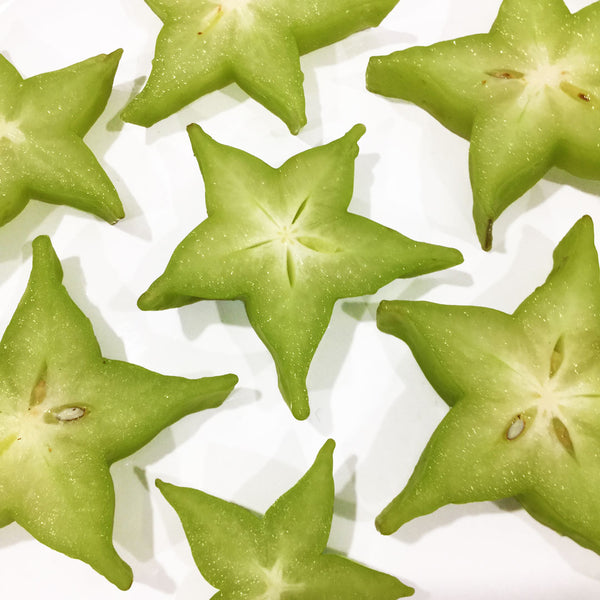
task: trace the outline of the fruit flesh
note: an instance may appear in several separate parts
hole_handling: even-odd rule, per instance
[[[539,181],[553,165],[577,176],[596,179],[600,170],[600,148],[597,143],[600,120],[598,108],[600,102],[599,57],[595,49],[600,41],[600,9],[597,2],[572,15],[562,0],[535,0],[525,3],[515,0],[504,0],[489,34],[478,34],[425,47],[414,47],[383,57],[372,57],[367,72],[367,87],[374,92],[411,101],[425,109],[450,130],[470,140],[469,169],[473,194],[473,214],[480,243],[485,250],[491,249],[493,223],[505,209]]]
[[[306,379],[311,360],[330,320],[335,302],[341,298],[370,294],[396,278],[413,276],[453,266],[462,261],[462,256],[455,250],[413,241],[390,229],[347,211],[353,189],[354,161],[358,152],[357,142],[364,132],[364,126],[356,126],[340,139],[291,158],[278,169],[274,169],[253,156],[214,141],[197,126],[191,126],[188,131],[205,180],[208,218],[189,234],[176,249],[164,272],[137,301],[142,310],[159,310],[183,305],[202,299],[243,299],[251,324],[272,355],[276,365],[281,393],[296,419],[305,419],[310,415]]]
[[[55,204],[63,204],[94,214],[112,224],[125,215],[115,188],[91,151],[82,139],[104,110],[111,92],[114,77],[122,52],[118,50],[108,55],[100,55],[60,70],[38,75],[24,80],[6,58],[0,55],[0,180],[0,226],[18,216],[31,198]]]
[[[385,302],[378,311],[378,326],[408,343],[427,378],[452,408],[431,437],[405,489],[377,517],[378,530],[387,535],[415,517],[427,514],[446,504],[498,499],[515,496],[536,519],[594,551],[600,552],[600,520],[596,506],[600,484],[598,473],[600,406],[600,274],[591,218],[585,216],[572,228],[554,251],[554,267],[546,282],[521,303],[513,315],[478,307],[455,307],[422,302]]]
[[[176,112],[200,97],[235,82],[248,94],[285,122],[292,133],[296,134],[306,123],[303,76],[300,66],[300,55],[340,40],[360,30],[378,25],[395,5],[398,0],[376,0],[366,3],[356,0],[314,0],[295,2],[284,0],[203,0],[170,2],[147,0],[148,4],[164,23],[158,37],[152,69],[145,87],[122,112],[122,119],[148,127]]]
[[[198,568],[207,581],[221,591],[212,598],[252,598],[256,600],[273,600],[288,597],[300,600],[323,598],[334,600],[391,600],[411,595],[414,591],[393,577],[370,569],[341,556],[325,552],[333,516],[334,486],[332,471],[334,440],[327,440],[309,471],[268,509],[265,515],[258,515],[242,507],[197,490],[179,487],[157,480],[156,484],[180,517]]]
[[[120,589],[127,589],[132,583],[131,569],[117,554],[112,543],[115,498],[108,466],[144,446],[163,429],[185,415],[221,404],[238,380],[232,375],[194,380],[160,375],[128,363],[103,358],[89,321],[72,301],[62,283],[62,268],[48,238],[43,236],[34,239],[32,273],[26,290],[0,342],[0,526],[15,521],[41,542],[58,551],[86,562]]]

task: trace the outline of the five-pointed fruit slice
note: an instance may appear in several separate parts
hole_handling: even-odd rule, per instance
[[[370,569],[336,554],[324,553],[332,522],[334,497],[333,464],[334,440],[328,440],[319,453],[313,465],[305,475],[270,507],[264,516],[197,490],[179,487],[157,480],[156,484],[180,517],[198,568],[207,581],[219,590],[212,600],[248,599],[257,600],[317,600],[392,600],[410,595],[415,591],[393,577]]]
[[[371,91],[411,101],[425,109],[450,130],[470,140],[469,164],[474,203],[473,212],[477,232],[482,248],[491,249],[493,223],[506,208],[530,188],[554,165],[580,177],[598,179],[600,171],[600,84],[597,74],[600,64],[600,2],[596,2],[574,14],[570,13],[562,0],[505,0],[489,34],[474,35],[425,47],[415,47],[383,57],[372,57],[367,72],[367,86]]]
[[[151,73],[145,87],[122,112],[122,119],[147,127],[172,114],[203,95],[235,82],[248,94],[285,122],[292,133],[296,133],[306,124],[303,77],[300,65],[300,55],[335,42],[363,29],[378,25],[396,4],[398,0],[257,0],[145,0],[164,23],[158,38]]]
[[[277,170],[249,154],[215,142],[197,126],[190,126],[189,131],[193,148],[205,180],[208,218],[187,236],[175,251],[165,271],[139,299],[138,304],[142,310],[154,310],[180,306],[202,299],[243,299],[249,320],[275,360],[281,393],[297,419],[307,418],[309,411],[306,379],[311,360],[330,320],[334,304],[338,299],[374,293],[380,287],[399,277],[409,277],[453,266],[463,260],[457,250],[415,242],[390,229],[347,211],[353,190],[354,161],[358,152],[357,141],[364,132],[364,126],[356,126],[342,138],[327,145],[306,151],[290,159]]]
[[[378,516],[377,525],[381,533],[390,533],[409,520],[433,511],[446,504],[498,499],[514,495],[537,520],[600,553],[600,277],[591,219],[585,216],[571,230],[554,251],[554,267],[547,280],[510,315],[487,308],[438,305],[424,302],[383,302],[379,308],[378,327],[407,341],[428,380],[452,408],[432,436],[403,492]]]
[[[127,589],[132,581],[131,569],[117,554],[112,544],[114,493],[109,471],[110,464],[131,454],[146,444],[164,428],[187,414],[221,404],[238,380],[234,375],[194,380],[160,375],[131,364],[103,358],[89,321],[73,303],[62,284],[62,269],[47,237],[38,237],[33,243],[33,268],[27,289],[0,343],[0,527],[16,521],[41,542],[57,550],[86,562],[120,588]]]
[[[71,206],[94,214],[111,223],[123,217],[123,208],[114,186],[82,138],[104,110],[112,89],[113,80],[122,51],[118,50],[108,55],[100,55],[60,70],[39,75],[24,80],[6,58],[0,55],[0,225],[7,223],[21,212],[30,198]]]

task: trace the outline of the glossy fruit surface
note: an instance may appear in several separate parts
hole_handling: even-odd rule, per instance
[[[378,328],[406,340],[429,381],[452,408],[431,437],[405,489],[377,518],[378,530],[388,534],[415,517],[432,512],[445,504],[492,500],[514,496],[538,520],[596,552],[600,552],[600,522],[598,504],[600,485],[600,447],[597,434],[600,424],[600,273],[591,218],[585,216],[570,230],[554,251],[554,267],[545,283],[524,300],[512,315],[486,308],[442,305],[422,302],[383,302],[378,313]]]
[[[382,286],[399,277],[408,277],[454,266],[463,260],[457,250],[416,242],[391,229],[347,211],[353,193],[354,163],[358,150],[357,142],[364,132],[364,126],[357,125],[339,140],[294,156],[277,169],[242,151],[217,143],[197,126],[189,126],[190,139],[205,180],[208,218],[189,234],[176,249],[165,271],[139,299],[138,306],[144,310],[160,310],[184,305],[203,299],[243,299],[251,324],[274,358],[278,374],[280,390],[296,419],[306,419],[309,413],[306,379],[312,358],[330,320],[337,299],[374,293]]]
[[[194,489],[179,487],[157,480],[157,486],[176,511],[183,524],[198,569],[209,582],[220,591],[213,596],[213,600],[248,598],[267,600],[290,597],[296,600],[312,600],[319,598],[334,600],[392,600],[411,595],[414,591],[393,577],[368,568],[330,551],[325,552],[332,522],[334,498],[333,463],[334,440],[327,440],[309,471],[268,509],[263,517],[240,506]]]
[[[300,55],[340,40],[355,32],[378,25],[399,0],[377,0],[366,2],[358,0],[181,0],[145,0],[164,23],[157,40],[152,70],[145,87],[123,111],[123,120],[149,126],[175,112],[200,97],[235,82],[247,93],[284,121],[292,133],[297,133],[306,123],[303,83],[304,77],[300,67]]]
[[[503,211],[543,177],[553,165],[579,177],[598,179],[600,171],[600,84],[598,78],[600,55],[597,50],[600,39],[600,3],[596,2],[572,14],[562,0],[504,0],[490,33],[473,35],[424,47],[415,47],[371,59],[367,72],[367,86],[373,92],[410,101],[424,108],[450,130],[470,140],[469,169],[473,195],[473,214],[480,243],[485,250],[491,249],[493,224]]]
[[[96,215],[112,224],[124,216],[122,204],[112,183],[83,139],[85,135],[104,110],[112,90],[113,81],[122,51],[118,50],[108,55],[100,55],[59,70],[23,79],[5,56],[0,55],[0,226],[15,218],[32,198],[55,204],[64,204]]]
[[[238,381],[234,374],[194,380],[164,376],[125,362],[103,358],[89,321],[72,301],[62,283],[62,268],[47,236],[34,240],[32,273],[26,291],[0,343],[0,527],[16,522],[49,547],[86,562],[121,589],[127,589],[132,583],[132,571],[111,545],[115,499],[108,466],[142,448],[163,429],[187,414],[220,405]]]

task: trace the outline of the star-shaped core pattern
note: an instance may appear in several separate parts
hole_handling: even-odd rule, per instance
[[[132,583],[131,569],[117,554],[112,543],[114,492],[108,466],[141,448],[163,429],[185,415],[221,404],[238,381],[234,375],[193,380],[160,375],[129,363],[103,358],[89,321],[71,300],[62,284],[62,269],[47,236],[34,240],[32,273],[25,293],[0,343],[0,527],[16,522],[49,547],[86,562],[120,588],[127,589]]]
[[[306,379],[311,360],[330,320],[337,299],[370,294],[396,278],[413,276],[453,266],[463,261],[457,250],[412,241],[397,232],[347,210],[353,192],[354,161],[358,152],[357,141],[364,132],[364,126],[356,126],[341,139],[294,156],[276,170],[245,152],[215,142],[194,124],[188,131],[205,181],[208,218],[187,236],[175,251],[165,271],[139,299],[138,306],[144,310],[156,310],[179,306],[203,299],[240,299],[244,301],[250,322],[273,356],[277,369],[281,393],[296,418],[305,419],[309,413]]]
[[[431,437],[407,485],[377,519],[377,527],[386,535],[417,516],[427,514],[446,504],[498,499],[515,496],[536,519],[583,545],[600,553],[600,460],[600,273],[591,218],[585,216],[574,226],[554,251],[554,267],[545,283],[533,292],[512,315],[486,308],[441,305],[423,302],[383,302],[378,313],[378,327],[406,341],[430,382],[452,408]]]
[[[385,56],[371,58],[367,73],[367,85],[370,90],[385,95],[409,100],[427,110],[447,128],[470,141],[469,169],[473,194],[473,215],[480,243],[485,250],[491,249],[493,223],[506,208],[540,180],[553,165],[580,177],[598,179],[600,170],[600,82],[598,75],[600,68],[600,2],[596,2],[572,15],[562,0],[504,0],[490,33],[473,35],[424,47],[415,47]]]
[[[122,112],[125,121],[148,126],[172,114],[201,96],[235,82],[247,93],[284,121],[292,133],[296,133],[306,124],[303,78],[300,63],[300,55],[340,40],[357,31],[378,25],[399,0],[312,0],[308,1],[270,0],[145,0],[164,23],[158,37],[151,72],[145,87]]]
[[[334,490],[332,457],[334,442],[330,440],[323,446],[310,470],[268,509],[265,515],[259,515],[239,506],[194,489],[179,487],[157,480],[157,486],[181,518],[197,567],[208,582],[220,591],[213,596],[213,600],[232,600],[239,597],[248,600],[350,600],[392,600],[411,595],[414,591],[392,576],[373,570],[331,552],[325,553],[333,516]]]
[[[100,55],[57,71],[41,74],[24,80],[6,58],[0,54],[0,226],[15,218],[32,198],[55,204],[64,204],[96,215],[112,224],[124,216],[122,204],[112,183],[82,138],[104,110],[111,92],[114,77],[122,51],[118,50],[108,55]]]

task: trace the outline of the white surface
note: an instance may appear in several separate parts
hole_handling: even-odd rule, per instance
[[[125,51],[108,108],[86,139],[116,184],[128,216],[113,228],[85,213],[35,202],[0,232],[0,332],[5,328],[24,289],[30,267],[30,242],[37,234],[49,233],[65,269],[65,284],[77,304],[90,317],[106,357],[127,360],[164,373],[193,377],[234,371],[240,378],[239,387],[220,409],[188,417],[159,435],[150,445],[112,468],[117,501],[114,539],[119,552],[133,568],[135,581],[127,596],[133,600],[205,600],[214,593],[196,569],[176,515],[153,486],[155,477],[197,488],[262,512],[303,474],[326,438],[334,437],[337,505],[329,546],[416,587],[415,599],[590,598],[600,595],[600,557],[535,522],[514,501],[451,506],[410,523],[386,539],[375,531],[372,519],[403,486],[429,436],[447,409],[425,380],[405,344],[376,330],[373,317],[379,300],[401,298],[484,305],[511,312],[549,273],[553,248],[580,215],[589,214],[600,224],[600,183],[580,181],[555,171],[504,213],[495,228],[495,250],[487,255],[479,248],[471,218],[471,199],[467,173],[467,143],[450,133],[419,108],[372,95],[364,89],[364,73],[369,56],[489,29],[500,0],[402,0],[378,30],[367,31],[302,58],[309,123],[297,137],[290,136],[284,124],[234,86],[208,96],[149,130],[119,122],[116,116],[148,71],[160,22],[141,0],[0,0],[0,48],[26,77],[122,47]],[[307,422],[295,422],[279,395],[272,360],[248,324],[241,303],[207,302],[160,313],[141,313],[135,299],[163,269],[176,244],[205,217],[202,180],[183,127],[197,121],[219,141],[240,147],[275,165],[305,149],[339,137],[358,121],[368,126],[357,162],[356,189],[351,209],[395,228],[412,238],[460,248],[465,264],[447,271],[389,285],[373,297],[340,301],[314,360],[309,379],[312,413]],[[46,548],[14,524],[0,531],[0,594],[2,598],[61,600],[110,600],[125,596],[86,565]],[[573,11],[587,3],[573,0],[567,3]]]

